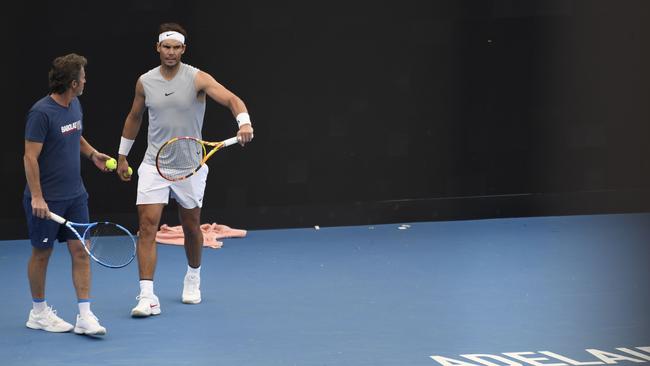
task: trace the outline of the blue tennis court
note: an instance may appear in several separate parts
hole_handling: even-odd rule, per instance
[[[159,245],[156,291],[161,301],[162,315],[138,320],[129,316],[139,290],[136,262],[118,271],[93,264],[93,309],[109,332],[102,338],[30,330],[24,326],[32,303],[25,271],[31,247],[26,240],[0,242],[0,272],[5,296],[0,314],[0,360],[2,365],[179,365],[306,366],[310,365],[347,366],[477,366],[637,364],[650,362],[650,213],[401,223],[370,226],[249,231],[246,238],[225,240],[223,249],[205,249],[202,271],[202,304],[185,306],[180,299],[186,264],[181,246]],[[73,321],[77,311],[67,248],[57,245],[49,265],[46,298],[62,318]]]

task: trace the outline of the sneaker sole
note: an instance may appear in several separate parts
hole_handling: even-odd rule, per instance
[[[182,301],[183,303],[188,304],[197,304],[201,303],[201,298],[197,299],[187,299],[183,298]]]
[[[143,312],[135,310],[135,309],[131,311],[131,316],[134,317],[138,318],[152,316],[158,315],[162,312],[161,311],[158,307],[158,309],[150,311],[151,312]]]
[[[45,327],[43,327],[37,323],[26,322],[26,327],[36,330],[43,330],[48,332],[59,333],[64,333],[69,332],[74,328],[66,329],[60,329],[62,330],[54,329],[48,329]]]
[[[74,329],[74,333],[81,335],[104,335],[106,334],[106,330],[105,329],[101,329],[94,332],[90,332],[84,329],[79,328],[75,327]]]

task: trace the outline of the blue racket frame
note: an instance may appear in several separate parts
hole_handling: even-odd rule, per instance
[[[136,240],[129,230],[118,224],[110,222],[77,223],[69,221],[66,219],[52,212],[49,213],[49,218],[54,221],[65,226],[73,232],[76,237],[80,240],[82,246],[91,259],[103,266],[110,268],[123,268],[132,262],[136,255]],[[130,239],[132,244],[133,244],[132,249],[128,258],[124,263],[115,264],[111,263],[107,263],[96,257],[88,248],[86,244],[86,235],[90,233],[92,228],[101,224],[109,224],[114,225],[123,230],[126,235]],[[79,231],[75,227],[83,228],[83,235],[80,235]]]

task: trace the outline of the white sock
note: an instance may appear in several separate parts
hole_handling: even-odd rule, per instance
[[[86,317],[92,314],[92,313],[90,309],[90,301],[89,299],[85,299],[81,300],[81,298],[78,303],[79,311],[81,317]]]
[[[140,280],[140,294],[143,295],[153,295],[154,293],[153,284],[153,280]]]
[[[192,275],[198,277],[200,277],[200,266],[197,268],[193,268],[188,265],[187,270],[187,275]]]
[[[39,300],[34,301],[33,299],[33,307],[34,313],[38,314],[47,309],[47,303],[44,298],[43,300],[37,299]]]

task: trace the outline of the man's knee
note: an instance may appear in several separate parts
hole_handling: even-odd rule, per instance
[[[139,211],[139,231],[138,235],[143,236],[149,238],[153,237],[157,232],[161,214],[162,210],[162,206],[152,205],[144,205],[138,207]]]
[[[155,236],[158,230],[157,226],[158,225],[151,222],[141,222],[139,227],[139,231],[138,235],[141,237],[150,237]]]
[[[192,224],[187,224],[189,225],[182,225],[184,234],[187,236],[187,235],[192,236],[198,236],[202,235],[202,233],[199,225],[197,223],[196,225]]]
[[[80,242],[72,242],[69,246],[72,259],[76,261],[86,261],[90,258],[89,257],[86,251],[82,246]]]
[[[33,247],[32,254],[32,260],[40,262],[47,262],[49,259],[51,255],[53,248],[54,247],[43,248],[39,248]]]

